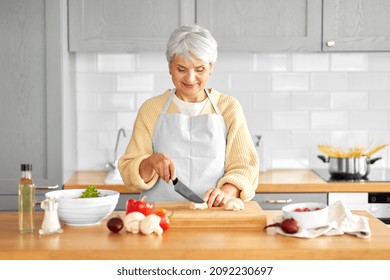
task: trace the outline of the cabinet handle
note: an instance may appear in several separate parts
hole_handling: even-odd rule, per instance
[[[335,41],[334,41],[330,40],[332,41],[327,41],[326,44],[327,47],[333,47],[335,45]]]
[[[286,204],[292,202],[292,200],[290,197],[289,199],[283,200],[265,200],[265,203],[270,204]]]

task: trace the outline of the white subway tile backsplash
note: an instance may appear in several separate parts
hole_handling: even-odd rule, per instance
[[[316,148],[318,144],[323,143],[329,143],[329,133],[326,131],[318,131],[307,130],[303,131],[293,131],[291,136],[292,140],[292,148]]]
[[[332,130],[347,129],[348,127],[348,116],[347,112],[312,112],[311,115],[311,129],[325,129]]]
[[[163,73],[163,72],[159,73],[156,73],[152,76],[154,76],[152,87],[153,85],[153,92],[156,93],[161,94],[165,92],[166,90],[174,88],[174,83],[173,85],[172,79],[168,72]]]
[[[288,92],[262,92],[260,93],[254,94],[253,99],[253,105],[257,112],[258,111],[289,111],[291,108],[291,102],[290,93]]]
[[[342,111],[365,110],[369,109],[368,108],[368,93],[366,92],[332,92],[331,95],[331,110]]]
[[[272,76],[272,90],[279,91],[295,91],[308,90],[309,88],[309,74],[307,73],[273,73]]]
[[[310,89],[316,91],[325,91],[348,90],[348,74],[346,73],[333,73],[327,72],[329,73],[312,73],[310,79],[311,80]]]
[[[309,168],[309,151],[306,149],[291,149],[287,150],[273,150],[271,154],[271,168],[278,169],[283,169],[287,168],[292,169],[300,169]]]
[[[143,74],[137,73],[133,73],[135,74],[118,74],[117,77],[117,90],[120,91],[153,91],[154,89],[154,79],[153,74],[149,74],[147,73]]]
[[[332,53],[334,54],[331,54],[331,71],[366,71],[368,68],[368,55],[365,53],[344,53],[340,54],[336,53]]]
[[[254,71],[259,72],[285,72],[290,70],[289,67],[289,56],[290,55],[281,53],[282,54],[274,53],[266,53],[268,54],[256,53],[254,59]]]
[[[390,52],[382,52],[380,53],[369,53],[368,56],[368,70],[371,71],[390,71]]]
[[[265,91],[270,89],[269,84],[269,74],[260,72],[251,73],[249,72],[247,73],[233,73],[231,77],[231,90],[234,91]]]
[[[330,142],[323,144],[330,144],[336,147],[345,148],[349,148],[354,147],[360,145],[365,145],[370,142],[368,140],[368,135],[367,131],[361,130],[341,130],[339,131],[332,131],[330,134]]]
[[[96,72],[97,70],[97,55],[94,53],[76,53],[75,68],[77,69],[75,69],[77,73],[86,72]]]
[[[82,72],[77,74],[76,81],[76,91],[78,92],[87,91],[91,92],[98,91],[113,91],[115,88],[115,75],[110,73],[84,73]]]
[[[369,53],[260,53],[220,52],[208,85],[222,93],[234,96],[241,103],[251,134],[262,135],[268,154],[270,168],[326,168],[325,164],[317,158],[319,152],[316,146],[320,142],[335,145],[352,145],[374,141],[385,143],[390,142],[390,52]],[[128,143],[139,108],[148,99],[174,87],[172,82],[164,52],[149,53],[76,53],[76,89],[78,156],[78,168],[82,170],[102,170],[107,162],[113,160],[116,137],[119,128],[125,128],[128,135],[126,139],[121,137],[119,153],[122,154]],[[384,158],[374,166],[390,167],[390,149],[384,149],[379,155]]]
[[[97,111],[98,106],[97,105],[97,94],[95,93],[90,93],[82,92],[84,93],[79,93],[76,97],[76,102],[77,112],[90,111]]]
[[[126,130],[131,130],[133,129],[133,125],[137,116],[137,112],[130,112],[124,113],[117,113],[117,124],[116,128],[118,129],[123,128]]]
[[[268,130],[257,133],[259,135],[263,135],[263,138],[265,146],[267,150],[276,149],[280,149],[291,148],[291,132],[287,130]]]
[[[369,130],[378,129],[386,129],[388,126],[388,113],[384,111],[380,112],[350,112],[349,116],[350,128],[353,129],[365,129]]]
[[[77,145],[78,151],[87,150],[96,150],[98,146],[98,131],[96,130],[88,131],[84,130],[80,130],[77,134]]]
[[[309,53],[307,54],[304,53],[300,54],[292,54],[292,71],[316,72],[319,71],[329,71],[329,54],[315,54]]]
[[[254,63],[253,54],[249,53],[235,52],[227,52],[223,53],[219,53],[217,61],[214,66],[213,73],[236,72],[244,72],[253,71],[254,67]]]
[[[112,129],[116,127],[116,113],[110,112],[111,113],[105,112],[88,112],[84,111],[82,112],[78,112],[77,121],[77,127],[79,131],[86,130],[99,130]]]
[[[209,80],[207,87],[209,88],[213,88],[222,93],[224,93],[232,90],[232,75],[228,73],[213,73]],[[242,89],[236,88],[235,91],[239,90],[241,91],[246,89]]]
[[[147,100],[155,96],[156,96],[156,94],[150,93],[137,93],[136,96],[136,110],[138,111],[142,104]]]
[[[272,125],[272,116],[271,112],[250,112],[244,111],[244,114],[246,118],[248,127],[250,131],[257,131],[270,130]]]
[[[136,59],[135,54],[98,54],[97,61],[98,59],[98,72],[134,72],[135,70],[135,63]]]
[[[241,92],[235,91],[231,92],[227,91],[226,92],[222,92],[223,94],[232,96],[236,98],[239,102],[244,112],[247,112],[254,111],[255,108],[258,109],[255,107],[253,105],[253,93],[247,92]]]
[[[358,91],[363,90],[387,90],[388,84],[388,75],[387,73],[379,72],[364,72],[362,73],[350,73],[350,90],[354,90]]]
[[[390,111],[390,91],[383,92],[379,91],[381,92],[372,91],[374,92],[370,92],[368,96],[368,109],[371,110],[379,110]]]
[[[273,112],[272,115],[272,128],[277,130],[281,129],[292,130],[296,130],[309,129],[310,127],[310,114],[307,112]]]
[[[291,94],[292,110],[297,111],[310,111],[329,110],[330,108],[330,102],[329,93],[327,92],[317,92],[310,91],[306,92],[294,92]]]
[[[169,70],[169,66],[166,57],[165,53],[161,52],[149,52],[147,53],[141,53],[137,54],[137,58],[136,69],[139,72],[163,72],[167,73]]]
[[[109,93],[111,94],[104,93],[100,93],[102,94],[98,94],[98,110],[101,111],[114,111],[112,112],[121,111],[133,111],[136,109],[135,104],[135,94],[129,93]]]

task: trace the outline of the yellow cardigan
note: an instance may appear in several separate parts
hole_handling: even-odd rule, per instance
[[[225,121],[227,130],[227,139],[225,169],[224,176],[220,179],[215,187],[219,188],[226,183],[231,183],[241,190],[240,198],[244,200],[248,200],[252,199],[258,186],[259,166],[259,161],[255,147],[247,126],[246,120],[241,105],[234,97],[222,94],[213,89],[209,89],[210,95],[218,106]],[[142,191],[152,188],[158,180],[158,174],[149,182],[145,183],[139,174],[139,166],[142,161],[153,153],[152,146],[152,138],[154,127],[165,104],[172,90],[168,90],[163,94],[152,98],[148,100],[141,106],[134,124],[132,136],[124,155],[119,158],[118,167],[125,185],[129,188]],[[204,114],[215,113],[209,100],[200,114]],[[169,107],[167,113],[176,113],[180,111],[172,101]]]

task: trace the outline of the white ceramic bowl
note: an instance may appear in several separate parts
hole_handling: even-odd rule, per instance
[[[114,211],[119,199],[119,192],[111,190],[98,189],[102,197],[90,198],[79,198],[85,189],[69,189],[67,190],[59,190],[47,192],[44,196],[49,197],[56,197],[58,200],[58,213],[59,219],[68,225],[77,226],[85,226],[98,224],[107,217]]]
[[[287,205],[282,208],[284,218],[293,218],[299,222],[301,228],[306,229],[312,229],[324,226],[326,226],[328,222],[328,206],[322,203],[308,202],[305,203],[296,203]],[[311,211],[296,212],[296,209],[304,209],[307,208]],[[316,208],[320,208],[320,210],[315,210]]]

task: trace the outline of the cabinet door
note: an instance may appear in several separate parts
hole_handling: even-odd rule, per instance
[[[194,23],[195,12],[195,0],[94,0],[69,0],[69,51],[85,51],[113,52],[134,51],[160,51],[165,49],[168,38],[172,31],[183,24],[187,24]]]
[[[198,24],[210,30],[218,42],[219,46],[219,50],[232,51],[321,51],[321,0],[197,0],[197,11],[196,20]]]
[[[0,116],[0,145],[1,149],[0,188],[0,210],[17,210],[18,182],[21,174],[20,169],[21,163],[33,163],[33,178],[36,185],[61,184],[62,169],[61,122],[61,70],[60,5],[59,1],[31,0],[27,1],[13,0],[0,1],[0,32],[1,36],[0,51],[0,83],[1,87]]]
[[[259,204],[263,210],[281,210],[283,206],[294,203],[305,202],[315,202],[327,204],[328,202],[328,197],[327,193],[262,193],[258,193],[253,200]]]
[[[324,9],[323,14],[324,18],[323,31],[323,51],[390,51],[390,1],[386,0],[324,0]]]

